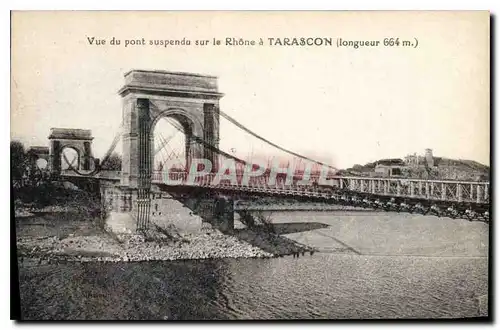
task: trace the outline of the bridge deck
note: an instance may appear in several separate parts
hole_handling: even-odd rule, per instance
[[[405,197],[413,199],[467,203],[489,204],[489,182],[476,182],[441,180],[431,180],[396,178],[349,177],[341,176],[334,176],[320,184],[318,177],[312,177],[308,184],[300,184],[299,180],[287,184],[284,179],[278,178],[272,182],[268,176],[250,177],[246,182],[240,177],[236,178],[236,182],[227,180],[218,180],[215,174],[208,174],[200,176],[189,175],[181,172],[176,173],[158,172],[152,172],[151,182],[158,185],[203,187],[215,189],[238,191],[249,193],[262,193],[283,195],[328,198],[333,198],[336,191],[361,193],[367,195],[380,196]],[[120,171],[102,171],[95,176],[95,179],[116,181],[120,180]],[[62,176],[81,176],[71,171],[63,171]]]

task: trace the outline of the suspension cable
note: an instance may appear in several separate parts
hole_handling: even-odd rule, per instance
[[[165,139],[164,137],[162,142],[161,140],[160,142],[160,146],[154,150],[154,155],[155,155],[167,145],[171,139],[175,136],[178,131],[176,129],[174,132]]]
[[[64,153],[62,153],[64,159],[68,166],[68,169],[74,172],[79,175],[84,176],[94,176],[99,173],[102,169],[103,165],[108,161],[112,153],[120,140],[123,130],[124,126],[124,122],[122,121],[117,132],[114,137],[108,149],[98,167],[97,165],[93,170],[87,173],[82,172],[73,166],[72,164],[74,160],[71,162],[69,161]],[[88,157],[91,159],[93,157]]]
[[[61,153],[64,159],[68,166],[68,169],[76,173],[81,176],[93,176],[100,172],[100,165],[99,167],[95,167],[94,170],[91,171],[87,173],[82,172],[75,168],[69,161],[64,153]]]
[[[219,109],[220,115],[236,126],[241,129],[262,141],[282,151],[295,156],[318,164],[324,166],[326,166],[337,171],[335,167],[324,163],[296,153],[280,146],[268,140],[256,133],[252,131],[246,127],[230,116]]]
[[[168,152],[165,148],[165,150],[167,153],[166,161],[167,159],[167,161],[171,159],[172,159],[172,155],[179,157],[178,156],[174,151],[172,147],[170,152]],[[165,139],[161,133],[161,131],[159,134],[159,138],[163,143],[166,148],[168,146],[168,142],[165,141]],[[165,162],[165,160],[163,156],[163,151],[162,153],[162,158],[163,158]]]
[[[270,141],[238,122],[238,121],[219,109],[219,114],[234,125],[253,136],[262,141],[284,152],[299,158],[304,159],[317,164],[328,167],[336,171],[338,170],[335,167],[294,152],[278,145]],[[123,122],[122,122],[119,129],[114,138],[99,167],[92,172],[88,173],[83,173],[74,168],[64,154],[63,155],[70,169],[81,175],[92,175],[98,173],[103,165],[107,162],[111,154],[114,150],[120,139],[121,134],[123,130]],[[223,156],[234,160],[239,163],[246,165],[246,161],[223,151],[210,144],[200,137],[193,134],[188,136],[197,142],[202,144],[207,148]],[[179,131],[185,133],[184,127],[175,121],[167,118],[168,122]],[[173,136],[168,139],[162,138],[162,146],[155,150],[155,154],[163,148]],[[175,136],[176,131],[174,133]]]
[[[109,159],[109,158],[120,140],[121,136],[123,132],[124,123],[122,122],[120,125],[118,130],[114,137],[110,146],[104,156],[101,162],[100,167],[102,167]]]
[[[207,142],[203,139],[193,134],[188,137],[203,145],[210,150],[222,155],[227,158],[231,158],[232,159],[239,163],[246,165],[247,163],[246,161],[239,158],[235,156],[229,154],[219,149]],[[169,122],[178,130],[182,132],[184,132],[184,128],[178,123],[174,121]]]
[[[77,155],[75,155],[69,164],[70,165],[74,165],[75,161],[76,159],[77,161]]]

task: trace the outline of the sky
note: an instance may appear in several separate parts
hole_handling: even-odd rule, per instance
[[[181,71],[214,75],[218,77],[219,91],[225,94],[220,103],[222,110],[257,133],[286,148],[340,168],[392,157],[402,157],[411,153],[423,154],[426,148],[432,148],[435,156],[476,160],[488,166],[490,149],[489,82],[489,16],[488,12],[392,13],[346,12],[267,13],[193,12],[189,13],[143,12],[13,12],[12,19],[11,138],[29,145],[47,145],[50,128],[57,127],[92,129],[94,155],[99,158],[106,152],[120,126],[122,111],[121,97],[117,93],[124,83],[124,74],[132,69]],[[223,151],[233,150],[240,157],[254,153],[271,154],[272,150],[221,119],[220,146]],[[142,39],[146,41],[158,39],[222,40],[222,46],[124,46],[125,39]],[[417,48],[405,47],[335,47],[336,40],[381,40],[387,37],[398,37],[402,40],[418,40]],[[270,46],[267,38],[320,37],[334,38],[334,46]],[[225,37],[264,41],[264,46],[225,46]],[[87,37],[108,40],[106,45],[90,45]],[[123,41],[120,46],[108,45],[112,36]]]

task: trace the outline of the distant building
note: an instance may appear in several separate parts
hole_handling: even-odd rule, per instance
[[[422,157],[417,156],[415,152],[413,155],[407,155],[404,160],[407,165],[410,166],[418,166],[419,162],[420,164],[420,158]]]
[[[402,169],[407,165],[403,160],[399,159],[382,159],[377,162],[374,169],[374,176],[382,177],[386,177],[401,176],[403,173]]]
[[[432,149],[429,149],[429,148],[425,150],[425,159],[429,167],[434,167],[434,159]]]
[[[389,177],[412,176],[422,176],[424,172],[426,172],[435,166],[435,159],[433,155],[432,149],[426,149],[424,155],[411,154],[406,156],[404,160],[400,159],[384,159],[377,162],[371,176],[380,177]]]
[[[436,162],[433,153],[432,149],[427,148],[429,149],[425,149],[425,154],[424,156],[418,155],[415,153],[412,155],[408,155],[406,156],[404,161],[405,161],[406,166],[413,167],[426,166],[430,167],[434,167]]]
[[[354,165],[350,170],[349,175],[377,177],[399,177],[421,179],[458,180],[484,181],[489,180],[489,167],[471,160],[451,159],[440,157],[434,157],[432,149],[428,148],[423,155],[411,154],[401,159],[396,158],[392,159],[383,159],[363,166],[359,165]]]
[[[390,177],[397,176],[401,176],[402,174],[401,166],[397,165],[389,165],[377,164],[374,171],[376,175],[374,176]]]

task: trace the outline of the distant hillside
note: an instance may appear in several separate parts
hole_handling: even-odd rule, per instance
[[[465,169],[468,169],[480,171],[484,171],[489,172],[490,168],[487,166],[476,161],[470,160],[457,160],[439,157],[435,157],[434,159],[435,165],[440,166],[456,166],[461,167]]]
[[[346,171],[353,172],[361,172],[359,173],[367,172],[373,172],[377,164],[389,166],[394,165],[404,166],[405,164],[403,160],[399,158],[392,158],[390,159],[381,159],[375,162],[368,163],[364,165],[356,164],[352,167],[351,168],[347,168]]]
[[[452,159],[441,157],[434,157],[434,166],[430,168],[423,163],[416,166],[409,166],[401,158],[381,159],[375,162],[371,162],[364,165],[357,164],[342,171],[351,175],[368,176],[374,176],[375,168],[378,164],[388,166],[401,166],[402,177],[425,179],[459,180],[488,181],[490,174],[490,167],[473,160]]]

